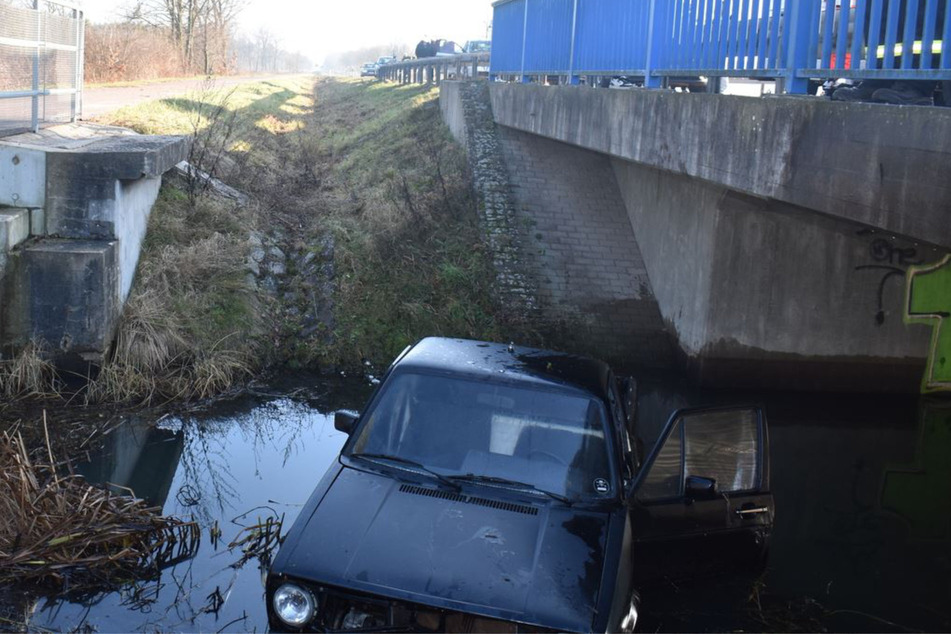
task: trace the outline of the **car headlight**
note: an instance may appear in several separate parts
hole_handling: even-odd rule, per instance
[[[272,600],[272,606],[275,613],[282,622],[291,627],[300,627],[306,625],[315,615],[315,600],[312,594],[306,590],[294,584],[287,583],[280,586],[274,594]]]

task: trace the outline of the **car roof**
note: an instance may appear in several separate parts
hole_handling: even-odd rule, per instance
[[[407,351],[396,361],[395,366],[400,372],[411,371],[435,372],[456,375],[474,379],[501,378],[510,383],[522,383],[557,389],[575,391],[579,390],[604,400],[608,400],[610,368],[606,363],[586,357],[548,350],[471,340],[431,337],[420,341]]]

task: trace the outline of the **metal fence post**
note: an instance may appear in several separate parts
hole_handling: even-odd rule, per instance
[[[808,90],[808,79],[798,77],[797,72],[808,68],[810,55],[815,56],[815,51],[810,52],[809,48],[812,10],[811,12],[808,0],[791,0],[787,7],[790,12],[789,17],[789,34],[786,64],[783,74],[784,82],[784,92],[794,94],[805,94]]]
[[[83,54],[81,47],[81,37],[82,23],[80,18],[81,14],[78,8],[74,8],[72,12],[73,17],[76,22],[75,43],[76,49],[74,57],[75,65],[73,83],[74,91],[71,98],[71,106],[70,121],[75,124],[78,119],[78,108],[79,96],[81,88],[81,77],[80,77]]]
[[[40,54],[40,48],[42,40],[42,17],[39,11],[39,0],[33,0],[33,7],[35,14],[37,27],[36,34],[36,40],[34,50],[32,74],[32,97],[31,128],[34,133],[39,133],[39,76]]]
[[[522,46],[520,77],[520,82],[525,83],[529,83],[530,79],[525,73],[528,21],[528,8],[529,0],[524,0],[524,16],[523,23]]]
[[[579,0],[573,0],[573,7],[571,31],[571,36],[568,73],[568,83],[571,85],[577,85],[580,83],[579,78],[574,72],[575,64],[576,42],[577,36],[577,28],[578,8]]]
[[[648,11],[648,21],[647,48],[645,62],[645,69],[644,86],[648,88],[660,88],[663,81],[662,77],[652,75],[653,71],[662,65],[661,54],[668,42],[665,30],[667,13],[666,8],[666,0],[650,0]]]

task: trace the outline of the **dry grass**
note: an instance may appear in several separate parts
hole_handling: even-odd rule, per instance
[[[45,357],[43,353],[43,346],[37,342],[32,341],[13,359],[6,361],[0,361],[0,394],[6,401],[22,398],[53,398],[59,395],[59,380],[54,366]]]
[[[159,516],[159,509],[147,507],[144,502],[90,486],[80,476],[60,476],[47,439],[47,455],[42,458],[30,456],[20,436],[6,433],[0,435],[0,584],[31,582],[59,586],[68,585],[71,590],[118,583],[133,577],[147,576],[167,565],[193,555],[199,545],[200,531],[198,525]]]

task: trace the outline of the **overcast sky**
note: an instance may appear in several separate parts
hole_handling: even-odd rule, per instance
[[[330,52],[348,50],[374,45],[405,42],[414,44],[421,39],[446,38],[462,44],[468,39],[484,39],[492,15],[491,0],[250,0],[240,20],[244,31],[251,33],[263,26],[280,36],[284,49],[297,50],[318,61]],[[120,10],[129,0],[82,0],[87,19],[95,23],[116,19]]]

